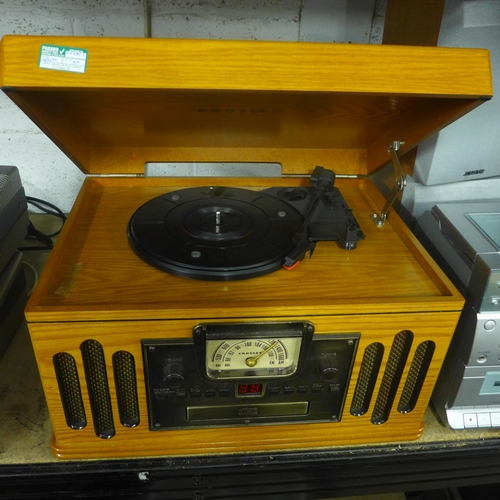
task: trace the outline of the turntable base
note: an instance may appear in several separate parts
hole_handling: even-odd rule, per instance
[[[54,428],[53,452],[61,458],[85,458],[192,454],[316,448],[328,446],[416,439],[421,435],[423,415],[461,309],[462,299],[435,265],[428,261],[424,252],[396,214],[391,214],[384,228],[377,228],[369,218],[383,199],[370,182],[342,180],[337,184],[367,237],[354,251],[346,251],[333,242],[319,242],[312,258],[303,260],[298,267],[290,271],[283,269],[254,279],[225,282],[189,280],[168,274],[147,264],[129,249],[125,231],[128,221],[138,206],[163,193],[188,187],[185,179],[103,179],[86,179],[76,206],[44,271],[44,276],[26,312]],[[145,378],[140,339],[191,339],[193,328],[200,322],[217,323],[278,322],[294,320],[313,322],[317,338],[357,331],[360,335],[340,422],[232,427],[207,427],[151,432],[148,422]],[[135,363],[139,424],[132,428],[115,424],[116,434],[110,439],[98,438],[92,425],[76,430],[68,427],[52,358],[58,353],[67,353],[75,359],[81,393],[85,395],[91,390],[85,377],[80,346],[90,339],[97,339],[103,348],[113,415],[119,414],[112,360],[114,353],[124,351],[131,355]],[[385,390],[382,374],[400,332],[412,332],[412,341],[394,399],[400,401],[408,374],[422,344],[429,341],[436,345],[416,403],[409,413],[398,411],[395,403],[386,421],[379,426],[371,422],[371,410],[360,416],[350,414],[365,352],[374,344],[385,346],[383,360],[373,392],[374,397]],[[304,185],[308,179],[256,179],[233,179],[231,184],[257,191],[270,183]],[[198,184],[220,183],[221,179],[195,179]],[[84,395],[85,414],[92,415],[91,404]]]

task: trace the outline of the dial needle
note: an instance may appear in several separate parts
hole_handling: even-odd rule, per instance
[[[252,367],[256,366],[258,360],[264,355],[271,350],[278,344],[279,344],[279,341],[276,341],[273,343],[267,348],[259,354],[256,356],[247,358],[245,361],[247,365],[247,366]]]

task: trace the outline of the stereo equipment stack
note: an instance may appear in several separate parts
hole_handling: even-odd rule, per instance
[[[28,227],[30,223],[28,213],[27,203],[24,189],[22,185],[19,172],[16,167],[0,165],[0,274],[4,271],[15,255],[19,247],[28,233]]]
[[[439,204],[419,219],[426,234],[424,240],[430,252],[442,266],[457,287],[463,291],[466,301],[451,344],[432,397],[435,409],[443,422],[453,429],[500,427],[500,348],[498,343],[500,303],[500,202],[463,202]]]
[[[23,314],[27,301],[27,288],[22,261],[23,255],[18,249],[27,235],[30,222],[27,207],[27,203],[19,172],[16,167],[0,165],[0,358],[3,356],[23,319]]]
[[[27,37],[7,36],[1,41],[2,89],[88,176],[25,312],[54,429],[53,450],[57,457],[68,459],[284,451],[417,439],[423,431],[422,419],[461,311],[464,299],[390,207],[404,185],[404,155],[423,139],[491,97],[492,88],[488,54],[485,50],[232,41]],[[212,178],[148,177],[143,174],[146,162],[280,163],[282,177]],[[393,162],[393,190],[388,202],[371,181],[370,174]]]

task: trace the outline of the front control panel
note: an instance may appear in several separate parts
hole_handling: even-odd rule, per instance
[[[193,339],[142,340],[143,349],[150,430],[161,430],[198,427],[311,422],[340,421],[359,337],[357,333],[326,334],[314,335],[314,327],[309,322],[232,325],[198,325],[193,331]]]

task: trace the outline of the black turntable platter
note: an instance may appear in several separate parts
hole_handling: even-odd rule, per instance
[[[333,187],[333,171],[331,175],[326,187],[315,187],[313,174],[312,178],[313,187],[299,188],[272,188],[262,191],[254,191],[240,188],[216,186],[200,186],[175,191],[153,198],[137,209],[129,221],[128,230],[129,243],[136,254],[147,263],[174,275],[189,278],[208,280],[235,280],[257,277],[277,270],[283,267],[292,267],[307,253],[312,254],[317,240],[340,240],[347,249],[355,248],[356,242],[364,236],[338,190]]]
[[[144,260],[152,265],[178,276],[201,279],[222,280],[241,279],[259,276],[281,268],[284,258],[293,246],[292,237],[302,226],[303,218],[298,211],[285,202],[265,193],[230,187],[195,187],[176,191],[154,198],[139,208],[132,217],[129,224],[129,241],[135,252]]]

